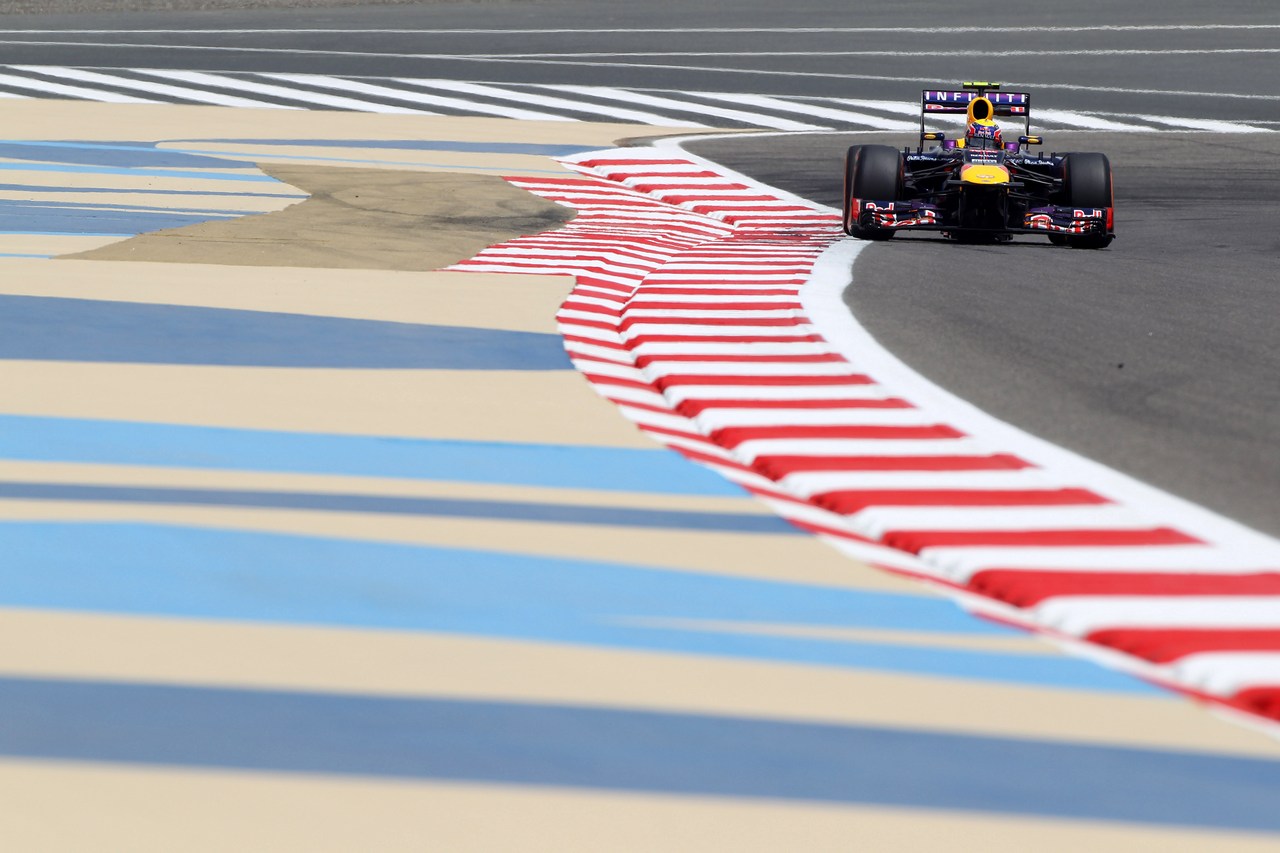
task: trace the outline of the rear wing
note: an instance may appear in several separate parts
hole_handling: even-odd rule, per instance
[[[921,133],[925,133],[925,120],[927,115],[948,114],[966,114],[971,101],[980,95],[990,100],[996,117],[1017,118],[1024,120],[1024,133],[1030,134],[1030,93],[990,91],[994,84],[983,84],[979,86],[975,84],[977,91],[957,90],[923,90],[921,102]]]

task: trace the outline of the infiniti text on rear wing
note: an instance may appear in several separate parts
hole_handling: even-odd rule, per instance
[[[979,95],[975,91],[923,90],[921,102],[921,130],[923,134],[925,118],[929,115],[952,114],[966,114],[970,102]],[[1026,134],[1030,132],[1030,93],[987,91],[982,95],[990,101],[997,117],[1023,119]]]

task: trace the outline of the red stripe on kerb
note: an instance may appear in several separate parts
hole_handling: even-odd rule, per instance
[[[799,385],[822,386],[873,384],[870,378],[863,375],[835,376],[764,376],[672,374],[654,380],[654,385],[659,388],[690,385],[737,386],[792,386]]]
[[[882,540],[886,545],[915,553],[927,548],[944,547],[1106,547],[1110,546],[1129,547],[1204,544],[1199,540],[1173,528],[1157,527],[1148,529],[1124,530],[1105,529],[1037,530],[890,531],[884,535]]]
[[[577,318],[568,319],[562,318],[557,315],[560,324],[565,327],[580,328],[593,328],[605,331],[615,331],[617,327],[615,323],[611,323],[603,321],[589,320]]]
[[[955,438],[962,437],[962,433],[950,426],[940,424],[919,426],[859,426],[837,425],[732,427],[715,431],[711,435],[716,442],[727,447],[735,447],[747,441],[770,439],[854,439],[921,440]]]
[[[597,374],[584,370],[583,374],[586,379],[594,384],[605,386],[627,388],[638,390],[652,391],[653,387],[649,383],[637,380],[632,380]]]
[[[1035,466],[1011,454],[993,454],[984,456],[945,456],[939,455],[905,456],[840,456],[830,457],[793,455],[763,456],[756,459],[756,467],[779,477],[793,473],[823,471],[957,471],[1024,470]],[[885,406],[889,408],[912,408],[906,401],[890,399],[885,401],[847,401],[849,403],[866,402],[895,402],[901,406]],[[831,401],[841,403],[846,401]]]
[[[836,363],[844,361],[843,357],[832,354],[780,355],[671,354],[639,355],[635,360],[637,365],[642,367],[657,363],[703,363],[708,362],[725,363],[809,364],[814,363]]]
[[[1257,651],[1280,652],[1280,629],[1188,629],[1166,628],[1110,628],[1089,633],[1084,639],[1155,663],[1168,663],[1195,653]]]
[[[563,334],[562,337],[565,341],[622,351],[630,350],[625,344],[570,334]]]
[[[1280,721],[1280,686],[1253,687],[1238,693],[1229,700],[1229,704],[1242,710]]]
[[[504,179],[523,188],[535,187],[549,185],[562,185],[605,188],[614,189],[613,185],[596,179],[586,178],[560,178],[556,177],[542,178],[514,177],[504,177]]]
[[[630,400],[620,398],[608,397],[608,399],[616,405],[661,414],[670,415],[671,411],[670,407],[663,405],[657,405],[645,403],[641,403]]]
[[[636,286],[632,285],[609,281],[594,277],[588,274],[577,274],[577,281],[579,285],[586,285],[615,291],[622,295],[627,296],[634,292]]]
[[[686,415],[691,417],[708,410],[723,409],[787,410],[792,409],[813,410],[833,409],[906,409],[913,408],[910,403],[898,398],[882,398],[884,399],[819,400],[780,400],[724,399],[702,400],[693,399],[687,400],[677,406],[677,410]],[[828,468],[819,468],[813,470],[831,470]]]
[[[598,355],[584,353],[572,350],[569,354],[575,362],[583,361],[590,362],[602,362],[617,365],[629,366],[629,362],[615,358],[610,358]]]
[[[690,185],[683,183],[635,183],[627,188],[632,190],[657,193],[658,192],[688,190]],[[739,184],[725,183],[721,184],[700,185],[710,190],[748,190],[746,186]],[[649,178],[657,176],[649,175],[639,175],[633,177]]]
[[[841,514],[850,514],[877,506],[1011,507],[1094,505],[1109,503],[1106,499],[1086,489],[1063,488],[1038,490],[1026,489],[1015,490],[973,489],[882,489],[840,490],[815,495],[810,499],[817,505]]]
[[[824,343],[823,339],[815,335],[755,335],[751,336],[741,335],[701,335],[683,334],[681,335],[641,335],[628,339],[628,344],[635,347],[650,343]]]
[[[705,203],[717,201],[759,202],[778,201],[775,197],[768,195],[750,195],[734,193],[714,196],[710,195],[687,195],[671,194],[663,196],[663,201],[673,204],[700,203]],[[721,190],[721,187],[714,187],[713,189]],[[810,210],[809,208],[795,208],[799,209]]]
[[[679,263],[700,261],[711,259],[729,258],[742,263],[795,263],[812,262],[821,252],[816,250],[807,250],[788,241],[783,248],[773,249],[763,249],[743,248],[739,250],[713,249],[702,247],[688,251],[678,260]],[[725,240],[725,244],[731,244],[731,238]]]
[[[620,171],[607,173],[606,177],[626,186],[628,181],[633,182],[629,188],[637,189],[644,186],[648,192],[648,184],[641,184],[638,180],[659,179],[718,178],[723,177],[712,171],[665,171],[625,172]],[[686,183],[681,187],[688,187]]]
[[[720,325],[770,327],[799,326],[808,325],[808,319],[798,316],[771,318],[733,317],[723,318],[698,318],[694,323],[689,317],[642,317],[625,317],[617,327],[619,331],[625,331],[637,324],[648,325],[716,326]]]
[[[1280,595],[1280,572],[1267,572],[1251,574],[1223,574],[1143,573],[1124,571],[1047,571],[1004,569],[989,569],[977,573],[970,579],[969,586],[971,590],[1019,607],[1030,607],[1055,596],[1108,595],[1141,596]]]
[[[684,302],[668,302],[638,298],[634,298],[627,308],[638,310],[717,311],[757,311],[780,310],[798,310],[802,307],[799,299],[782,302]],[[691,318],[696,322],[701,318]]]
[[[616,317],[621,315],[622,309],[609,307],[586,303],[582,303],[570,301],[566,301],[561,307],[561,310],[570,310]]]
[[[782,288],[751,288],[743,287],[727,288],[711,290],[692,287],[654,287],[646,286],[643,291],[647,295],[654,295],[722,296],[796,296],[799,291],[799,285]],[[721,282],[706,282],[710,284],[717,284]]]

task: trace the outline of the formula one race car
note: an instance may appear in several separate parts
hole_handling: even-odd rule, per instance
[[[1042,234],[1058,245],[1090,249],[1106,248],[1114,238],[1112,177],[1109,159],[1101,153],[1031,154],[1029,146],[1042,144],[1042,137],[1030,135],[1030,94],[998,91],[999,83],[965,82],[959,91],[926,90],[922,93],[920,145],[900,151],[882,144],[849,147],[845,167],[843,226],[846,233],[863,239],[884,240],[903,230],[930,230],[963,242],[1004,242],[1016,234]],[[963,138],[947,139],[944,132],[925,130],[925,116],[964,113],[968,118]],[[997,117],[1022,119],[1024,132],[1015,141],[1005,142]]]

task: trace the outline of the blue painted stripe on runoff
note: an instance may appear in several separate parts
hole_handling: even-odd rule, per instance
[[[136,232],[120,233],[114,232],[110,233],[87,231],[76,231],[70,232],[45,230],[0,229],[0,235],[47,236],[98,237],[112,237],[125,238],[136,236]]]
[[[0,678],[0,753],[13,757],[536,786],[905,807],[1168,826],[1280,832],[1280,762],[1231,756],[920,731],[898,728],[765,720],[706,715],[457,699],[380,697],[21,678]]]
[[[57,194],[92,194],[185,196],[251,198],[304,199],[310,196],[305,193],[281,192],[238,192],[207,190],[189,190],[161,189],[138,187],[121,188],[103,187],[82,187],[44,186],[28,184],[0,183],[0,191],[13,192]],[[288,186],[281,184],[282,190]]]
[[[323,156],[312,154],[285,153],[281,154],[258,152],[253,152],[251,156],[257,161],[272,160],[300,161],[351,164],[373,164],[381,167],[400,166],[419,169],[426,167],[446,169],[451,171],[474,170],[494,171],[495,165],[472,165],[452,163],[426,163],[414,160],[399,161],[367,157],[353,157]],[[563,173],[564,169],[542,169],[520,168],[520,174],[534,174]],[[186,149],[186,153],[197,155],[217,155],[221,153],[216,151],[202,151],[198,149]]]
[[[559,335],[552,334],[325,317],[269,312],[49,297],[0,295],[0,359],[316,368],[431,369],[472,370],[569,370],[573,368]]]
[[[784,535],[800,535],[802,531],[776,515],[710,512],[691,510],[675,511],[573,504],[411,497],[358,494],[114,486],[0,481],[0,499],[196,505],[296,509],[339,512],[370,513],[590,525],[599,525]]]
[[[200,208],[189,208],[155,205],[142,205],[112,202],[95,202],[50,200],[40,201],[0,199],[0,212],[9,209],[21,210],[29,209],[55,211],[60,210],[94,212],[146,213],[200,215],[205,214],[215,217],[248,216],[262,213],[262,211]]]
[[[654,624],[663,620],[688,620],[818,627],[868,628],[981,636],[1011,636],[1013,630],[970,617],[947,599],[722,576],[622,564],[490,551],[150,524],[46,522],[4,522],[0,524],[0,604],[14,607],[427,632],[875,670],[1062,689],[1158,695],[1153,687],[1074,658],[947,647],[928,646],[689,629]]]
[[[178,178],[188,180],[201,180],[280,184],[276,179],[262,173],[199,171],[180,169],[142,168],[128,168],[33,162],[0,162],[0,171],[44,172],[76,174],[124,175],[136,177]]]
[[[112,142],[0,140],[0,157],[5,158],[58,163],[123,168],[195,168],[204,169],[253,168],[253,161],[235,160],[225,156],[199,156],[191,153],[157,148],[155,142]]]
[[[528,154],[555,157],[568,156],[589,151],[599,150],[599,146],[587,146],[563,144],[511,143],[507,142],[436,140],[412,140],[278,139],[227,139],[183,140],[178,144],[209,142],[231,144],[245,144],[271,146],[324,147],[441,151],[476,153]]]
[[[664,448],[644,449],[340,435],[0,414],[0,458],[22,460],[363,476],[682,495],[747,496],[747,492],[716,474]]]
[[[130,211],[91,206],[62,207],[47,203],[29,202],[0,202],[0,232],[13,233],[49,233],[58,232],[84,235],[90,233],[119,233],[131,236],[151,231],[180,228],[213,220],[224,220],[236,218],[235,214],[183,214],[161,209],[149,211]]]

